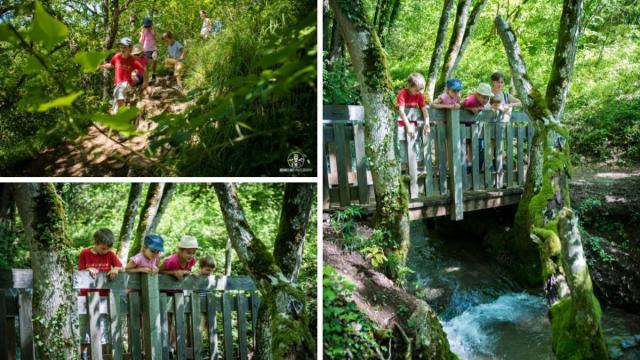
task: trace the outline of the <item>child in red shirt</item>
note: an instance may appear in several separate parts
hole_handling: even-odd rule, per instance
[[[114,280],[121,269],[122,265],[119,259],[111,249],[114,242],[114,234],[108,229],[98,229],[94,235],[94,244],[92,247],[83,249],[80,253],[78,267],[79,270],[88,270],[91,275],[94,279],[99,272],[103,272],[108,273],[109,280]],[[81,350],[81,359],[88,358],[87,352],[90,341],[89,328],[86,317],[80,317],[80,328],[82,341]],[[80,289],[80,295],[85,296],[90,292],[99,291],[100,296],[108,296],[109,290],[104,289],[100,290],[90,289]],[[106,319],[101,317],[102,342],[106,344],[107,328]]]
[[[112,114],[116,114],[119,107],[124,105],[125,93],[129,85],[132,84],[132,73],[134,69],[143,74],[145,69],[142,64],[131,55],[133,42],[130,38],[126,37],[121,39],[119,43],[120,47],[120,52],[113,56],[109,63],[102,64],[97,68],[102,69],[115,69],[114,90],[114,99],[112,111]],[[147,79],[144,79],[143,88],[146,88],[147,84]]]
[[[427,105],[424,99],[422,92],[425,86],[425,79],[420,73],[412,73],[407,80],[407,87],[400,90],[396,100],[399,112],[398,126],[405,127],[410,136],[415,136],[415,126],[417,126],[417,120],[412,115],[412,119],[408,119],[405,109],[409,109],[414,108],[419,109],[422,113],[425,123],[423,130],[423,134],[426,135],[430,132],[429,117],[427,110]]]

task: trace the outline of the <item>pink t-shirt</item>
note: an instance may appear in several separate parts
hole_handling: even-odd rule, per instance
[[[475,95],[476,94],[473,94],[464,99],[463,106],[469,108],[473,108],[484,107],[485,105],[486,104],[481,104],[477,99]]]
[[[195,257],[186,263],[185,267],[182,267],[180,264],[179,258],[177,254],[173,254],[165,259],[163,263],[164,266],[166,270],[191,270],[191,268],[195,265],[196,261]]]
[[[143,51],[153,51],[157,50],[155,38],[155,34],[153,30],[144,28],[141,32],[140,40],[140,44],[144,45],[143,46]]]
[[[450,97],[448,93],[446,93],[446,92],[442,94],[437,98],[441,100],[441,104],[448,105],[453,105],[459,103],[460,99],[459,97]]]
[[[130,259],[135,263],[137,267],[148,268],[156,268],[158,267],[159,259],[160,261],[159,255],[151,259],[147,259],[142,252],[139,253]]]

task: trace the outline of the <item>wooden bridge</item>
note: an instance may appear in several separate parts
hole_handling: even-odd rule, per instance
[[[168,359],[171,345],[170,333],[175,331],[175,354],[177,359],[203,359],[203,354],[209,359],[247,359],[256,346],[255,331],[260,300],[254,284],[249,277],[236,277],[214,276],[207,277],[189,276],[180,282],[167,275],[128,274],[122,273],[113,281],[108,281],[104,273],[99,273],[96,279],[92,278],[86,270],[74,273],[74,289],[110,289],[109,296],[100,296],[98,292],[89,292],[87,296],[78,296],[78,315],[88,320],[90,332],[90,347],[91,359]],[[0,359],[36,359],[32,318],[32,274],[30,269],[0,270]],[[103,344],[99,316],[107,316],[108,330],[107,343]],[[223,346],[219,349],[220,337]],[[166,290],[176,290],[167,294]]]
[[[416,219],[448,215],[455,220],[462,220],[464,212],[513,204],[517,203],[522,192],[529,160],[534,129],[525,112],[514,112],[510,115],[498,114],[492,111],[483,111],[476,116],[465,110],[447,110],[429,109],[431,131],[427,137],[422,136],[423,121],[418,122],[418,136],[411,138],[406,135],[403,127],[398,127],[396,142],[399,162],[402,169],[403,179],[408,186],[410,198],[409,210],[411,219]],[[323,110],[323,189],[325,210],[339,209],[351,206],[363,206],[371,211],[376,207],[370,171],[365,153],[364,110],[362,106],[325,106]]]

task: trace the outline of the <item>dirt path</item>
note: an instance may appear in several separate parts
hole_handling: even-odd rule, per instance
[[[74,140],[68,140],[57,146],[48,149],[23,162],[15,167],[12,176],[143,176],[153,174],[154,160],[144,154],[149,142],[148,138],[151,130],[156,128],[157,124],[148,118],[164,113],[180,113],[186,110],[190,103],[180,102],[181,93],[171,87],[173,85],[168,77],[161,77],[148,89],[148,93],[141,98],[134,97],[129,105],[134,105],[141,111],[137,121],[137,129],[143,133],[125,139],[112,132],[106,127],[98,123],[91,126],[87,129],[87,133]]]

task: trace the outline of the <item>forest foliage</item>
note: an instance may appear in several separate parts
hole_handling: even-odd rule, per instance
[[[305,154],[308,159],[315,159],[316,143],[316,45],[315,2],[286,0],[268,1],[242,0],[231,2],[220,0],[180,1],[131,0],[127,1],[11,1],[0,5],[0,60],[5,66],[0,77],[0,172],[5,172],[25,159],[65,140],[74,140],[95,120],[125,137],[138,132],[132,123],[138,113],[133,107],[115,116],[106,115],[111,96],[103,95],[103,74],[94,69],[118,51],[112,40],[127,36],[137,42],[143,18],[151,17],[158,35],[170,30],[186,48],[186,100],[194,104],[185,114],[154,118],[160,125],[150,136],[152,143],[146,155],[163,159],[155,171],[161,174],[206,175],[290,175],[280,173],[279,169],[287,166],[287,156],[295,151]],[[222,23],[222,31],[206,40],[200,39],[199,30],[202,22],[198,13],[200,9],[206,10],[211,18]],[[159,43],[158,75],[170,74],[161,64],[167,48]],[[109,33],[117,14],[119,19],[114,36]],[[316,168],[309,161],[308,168]]]
[[[617,0],[595,1],[585,1],[585,16],[579,41],[576,60],[563,120],[572,131],[572,151],[577,159],[612,160],[616,163],[637,162],[640,158],[640,77],[640,4],[631,0]],[[540,1],[505,1],[489,0],[482,13],[453,77],[462,79],[464,96],[474,90],[480,82],[490,82],[490,75],[496,71],[503,71],[507,77],[505,86],[511,92],[515,91],[510,82],[509,66],[501,43],[493,24],[496,14],[503,15],[515,30],[528,68],[528,73],[534,85],[546,84],[550,74],[562,6],[562,0]],[[398,90],[405,85],[406,77],[413,72],[419,72],[426,76],[433,49],[443,2],[434,0],[418,1],[403,0],[395,21],[385,32],[384,45],[394,88]],[[360,104],[359,93],[348,55],[331,60],[325,50],[323,100],[327,104]],[[376,1],[365,0],[370,19],[374,18]],[[454,21],[450,20],[447,41],[453,28]]]

